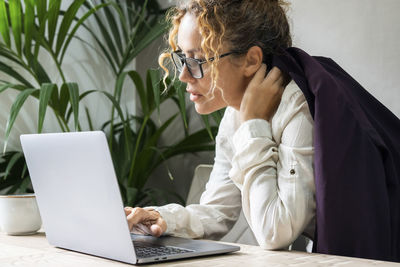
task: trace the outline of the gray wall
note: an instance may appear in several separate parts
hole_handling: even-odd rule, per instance
[[[327,0],[292,0],[292,7],[289,13],[292,20],[294,40],[295,44],[313,55],[322,55],[330,57],[336,61],[368,90],[372,94],[400,118],[400,77],[399,73],[400,67],[400,0],[339,0],[335,1]]]

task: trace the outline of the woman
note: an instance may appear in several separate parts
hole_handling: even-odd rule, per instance
[[[305,98],[298,86],[277,68],[269,69],[272,55],[280,49],[292,46],[289,27],[285,12],[286,2],[279,0],[228,1],[192,0],[173,10],[172,27],[168,38],[173,53],[160,55],[160,65],[168,72],[163,63],[164,58],[171,57],[182,82],[187,83],[187,89],[198,113],[206,114],[227,107],[216,139],[216,153],[214,166],[209,181],[198,205],[183,206],[172,204],[156,208],[125,208],[130,228],[140,227],[154,236],[165,234],[193,238],[220,238],[230,230],[242,210],[260,246],[267,249],[279,249],[287,247],[303,232],[312,239],[314,231],[315,201],[315,186],[313,172],[313,121]]]

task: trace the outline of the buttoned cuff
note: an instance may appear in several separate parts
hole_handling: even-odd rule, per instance
[[[247,143],[249,139],[256,138],[267,138],[272,139],[272,130],[271,125],[268,121],[261,119],[253,119],[243,122],[241,125],[236,131],[233,137],[233,143],[236,150],[237,150],[242,147]]]

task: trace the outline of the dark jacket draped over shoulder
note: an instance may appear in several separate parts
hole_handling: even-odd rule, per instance
[[[302,50],[292,47],[273,57],[273,65],[290,75],[304,93],[314,120],[314,139],[315,155],[314,166],[316,190],[316,227],[313,251],[322,253],[400,262],[400,120],[331,59],[323,57],[312,57]]]

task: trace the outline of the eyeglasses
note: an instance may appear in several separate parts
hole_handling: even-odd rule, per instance
[[[216,57],[209,58],[209,60],[203,60],[192,58],[188,58],[183,55],[181,50],[171,52],[171,56],[175,66],[180,73],[182,72],[185,64],[187,68],[192,77],[198,79],[203,78],[204,75],[202,65],[208,62],[214,61]],[[235,51],[230,51],[232,52],[225,53],[219,56],[219,58],[222,58],[228,56],[232,54],[237,54],[241,52]]]

